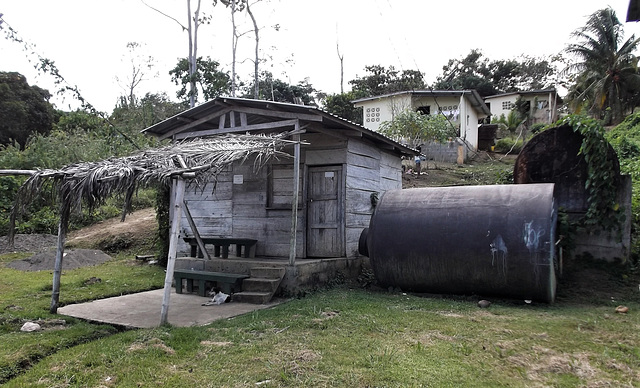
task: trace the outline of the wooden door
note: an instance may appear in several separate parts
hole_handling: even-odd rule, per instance
[[[324,166],[322,167],[309,167],[308,172],[307,241],[307,257],[341,257],[345,256],[343,204],[343,187],[342,166]]]

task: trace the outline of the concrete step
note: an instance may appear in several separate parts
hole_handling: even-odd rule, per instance
[[[282,279],[276,279],[256,278],[252,277],[243,280],[242,286],[242,290],[248,292],[264,292],[275,293]]]
[[[282,279],[286,273],[285,268],[279,267],[252,267],[250,270],[250,277],[270,279]]]
[[[257,304],[264,304],[268,303],[271,299],[273,295],[271,292],[253,292],[243,291],[238,293],[233,294],[232,302],[235,302]]]
[[[250,278],[243,279],[242,288],[242,292],[233,294],[233,302],[260,304],[265,304],[269,302],[275,294],[286,273],[285,268],[279,267],[252,267],[250,270]]]

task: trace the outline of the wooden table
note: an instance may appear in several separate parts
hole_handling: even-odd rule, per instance
[[[229,250],[229,246],[233,244],[236,246],[236,254],[238,257],[251,258],[255,258],[255,251],[257,240],[253,239],[239,238],[218,238],[202,237],[201,239],[205,246],[208,244],[214,245],[214,256],[217,257],[228,258]],[[202,258],[203,256],[202,252],[201,252],[196,239],[192,237],[185,237],[184,241],[191,245],[191,257],[195,257]],[[244,252],[241,251],[244,246]]]

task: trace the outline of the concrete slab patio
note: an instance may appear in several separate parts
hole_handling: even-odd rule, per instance
[[[161,313],[162,302],[164,289],[150,291],[98,300],[89,302],[64,306],[58,309],[59,314],[70,316],[90,321],[111,324],[131,328],[150,328],[159,326]],[[168,320],[170,324],[178,327],[201,326],[220,319],[224,319],[275,306],[283,302],[275,300],[268,304],[226,303],[221,305],[201,306],[211,298],[198,296],[197,294],[176,294],[172,288],[168,313]]]

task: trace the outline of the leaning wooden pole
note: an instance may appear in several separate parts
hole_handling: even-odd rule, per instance
[[[171,224],[169,249],[165,280],[164,285],[164,292],[162,304],[160,324],[163,325],[168,323],[168,314],[171,290],[177,251],[177,246],[181,221],[185,187],[185,182],[180,176],[175,183],[175,194],[172,205],[173,210],[173,216]]]
[[[295,263],[297,247],[297,235],[298,213],[298,197],[300,182],[300,147],[301,149],[300,140],[300,135],[298,134],[292,136],[296,142],[294,146],[293,184],[292,203],[292,216],[291,231],[290,246],[289,265],[293,266]],[[299,130],[299,124],[296,122],[294,131]]]
[[[205,245],[202,239],[196,226],[195,222],[192,217],[186,201],[184,201],[184,211],[188,222],[190,226],[199,248],[202,253],[204,258],[207,260],[211,259],[205,247]]]
[[[57,247],[56,254],[53,277],[52,294],[50,309],[50,313],[56,314],[59,303],[61,278],[64,253],[64,248],[68,226],[70,209],[66,206],[62,206],[58,230]]]

